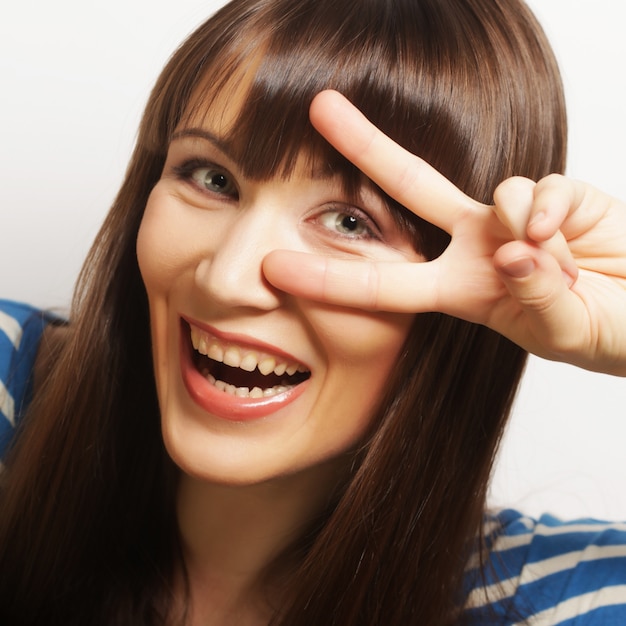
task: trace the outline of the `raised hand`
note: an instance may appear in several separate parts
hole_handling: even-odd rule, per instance
[[[336,92],[329,91],[320,93],[311,104],[311,122],[328,141],[392,197],[413,212],[448,232],[452,240],[442,255],[433,261],[421,263],[388,263],[346,260],[285,251],[273,251],[264,261],[264,274],[276,287],[296,295],[333,304],[372,310],[413,312],[438,311],[488,326],[535,354],[550,359],[566,361],[593,370],[626,375],[626,205],[585,184],[554,174],[536,183],[517,177],[503,182],[494,193],[494,206],[483,205],[468,197],[424,161],[404,150],[370,123],[354,106]]]

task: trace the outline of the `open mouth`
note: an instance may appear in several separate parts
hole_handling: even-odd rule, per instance
[[[225,341],[185,321],[186,331],[193,349],[191,356],[194,367],[209,383],[222,392],[242,398],[269,398],[288,391],[309,378],[311,373],[303,364],[266,352]]]

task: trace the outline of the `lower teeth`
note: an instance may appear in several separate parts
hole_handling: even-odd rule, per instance
[[[274,396],[289,390],[293,386],[288,384],[278,385],[270,388],[262,389],[259,387],[255,387],[251,390],[247,387],[236,387],[220,380],[216,380],[206,369],[201,372],[209,383],[216,387],[219,390],[233,396],[245,398],[261,398]]]

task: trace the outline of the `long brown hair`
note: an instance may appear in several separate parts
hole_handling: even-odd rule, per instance
[[[70,336],[33,404],[2,476],[0,500],[0,622],[14,624],[166,624],[171,618],[173,573],[181,564],[173,502],[176,472],[162,445],[152,369],[147,300],[135,258],[135,240],[147,198],[160,175],[172,131],[192,107],[210,106],[211,97],[232,85],[232,76],[247,70],[254,75],[232,136],[247,174],[258,178],[285,175],[301,150],[353,181],[359,174],[317,136],[307,120],[308,105],[315,93],[328,86],[340,90],[396,141],[428,160],[467,193],[488,203],[498,182],[513,174],[537,178],[564,168],[565,114],[558,70],[542,31],[520,0],[234,0],[192,34],[167,64],[150,97],[124,184],[96,240],[79,278],[70,321]],[[333,508],[303,542],[301,558],[274,619],[278,625],[442,625],[462,621],[462,578],[468,555],[480,533],[491,466],[525,361],[524,351],[487,329],[438,314],[418,315],[355,464],[353,476]],[[433,257],[445,246],[446,236],[387,200],[415,234],[417,247]]]

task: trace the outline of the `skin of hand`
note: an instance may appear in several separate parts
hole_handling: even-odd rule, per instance
[[[311,104],[310,117],[314,126],[332,145],[392,197],[408,209],[451,234],[451,242],[441,256],[429,262],[389,263],[349,260],[277,250],[265,257],[263,267],[266,278],[280,290],[314,300],[361,309],[406,312],[441,312],[487,326],[538,356],[616,375],[626,375],[626,205],[587,184],[553,174],[537,182],[517,177],[502,182],[495,191],[493,206],[481,204],[468,197],[422,159],[404,150],[369,122],[347,99],[332,90],[319,93]]]

